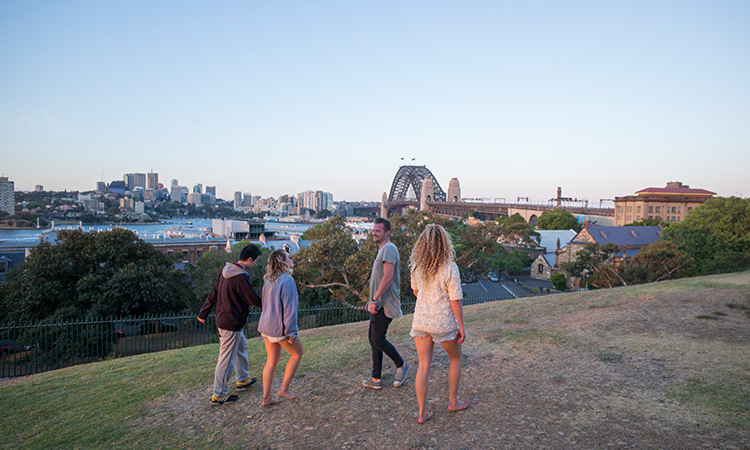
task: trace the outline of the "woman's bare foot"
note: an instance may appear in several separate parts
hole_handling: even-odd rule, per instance
[[[427,412],[423,415],[420,415],[418,421],[421,424],[425,423],[427,421],[431,418],[432,418],[433,414],[432,412]]]
[[[463,410],[469,407],[469,403],[471,403],[467,400],[462,400],[464,401],[458,401],[453,405],[449,405],[449,411],[454,412]]]
[[[282,392],[284,391],[278,391],[277,394],[278,395],[281,397],[292,400],[296,399],[299,395],[297,394],[295,394],[290,391]]]
[[[262,401],[262,406],[266,407],[280,404],[283,400],[284,399],[276,399],[270,398],[272,399],[265,399],[265,397]]]

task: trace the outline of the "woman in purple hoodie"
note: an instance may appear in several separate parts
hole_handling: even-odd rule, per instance
[[[269,406],[281,403],[282,399],[273,398],[271,392],[274,373],[280,356],[281,347],[290,353],[290,358],[287,364],[281,386],[277,394],[280,398],[295,399],[298,395],[291,392],[289,387],[299,365],[303,354],[303,348],[298,336],[297,314],[298,310],[298,293],[295,280],[291,277],[294,265],[290,255],[283,248],[273,252],[269,257],[262,294],[262,302],[263,306],[258,328],[264,340],[267,356],[267,361],[263,371],[263,395],[262,406]]]

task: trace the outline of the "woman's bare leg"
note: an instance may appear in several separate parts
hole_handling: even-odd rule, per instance
[[[281,403],[281,400],[272,398],[271,389],[275,370],[280,356],[281,346],[276,343],[271,343],[268,339],[264,338],[265,347],[267,355],[267,361],[263,371],[263,393],[262,406],[269,406]]]
[[[461,375],[461,345],[457,343],[457,339],[440,342],[448,354],[450,360],[449,377],[449,405],[448,409],[451,411],[459,411],[465,409],[469,406],[469,401],[465,400],[461,401],[457,400],[457,396]]]
[[[434,344],[430,335],[422,338],[415,337],[415,344],[418,356],[419,363],[415,381],[415,386],[419,409],[419,416],[418,421],[421,425],[432,417],[432,412],[426,411],[426,401],[428,389],[428,380],[433,353]]]
[[[294,399],[298,397],[298,395],[291,392],[289,387],[300,364],[304,351],[299,337],[291,343],[287,340],[281,341],[280,343],[282,347],[290,353],[290,358],[286,366],[284,375],[280,389],[276,394],[280,396],[289,399]]]

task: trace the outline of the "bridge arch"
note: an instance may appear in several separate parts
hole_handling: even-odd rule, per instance
[[[426,166],[401,166],[394,177],[388,198],[389,202],[401,200],[414,199],[419,200],[421,196],[422,181],[428,177],[432,180],[433,186],[433,197],[428,201],[440,201],[445,202],[447,197],[436,178]]]

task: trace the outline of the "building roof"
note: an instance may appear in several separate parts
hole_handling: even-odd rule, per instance
[[[590,226],[583,229],[579,235],[583,233],[588,233],[598,244],[603,245],[609,243],[613,243],[619,245],[626,245],[629,247],[638,247],[648,245],[655,242],[659,239],[661,231],[661,226]],[[628,257],[633,256],[635,253],[628,249]]]
[[[646,188],[635,192],[636,195],[684,195],[711,196],[716,195],[716,193],[703,189],[698,189],[686,188]]]

